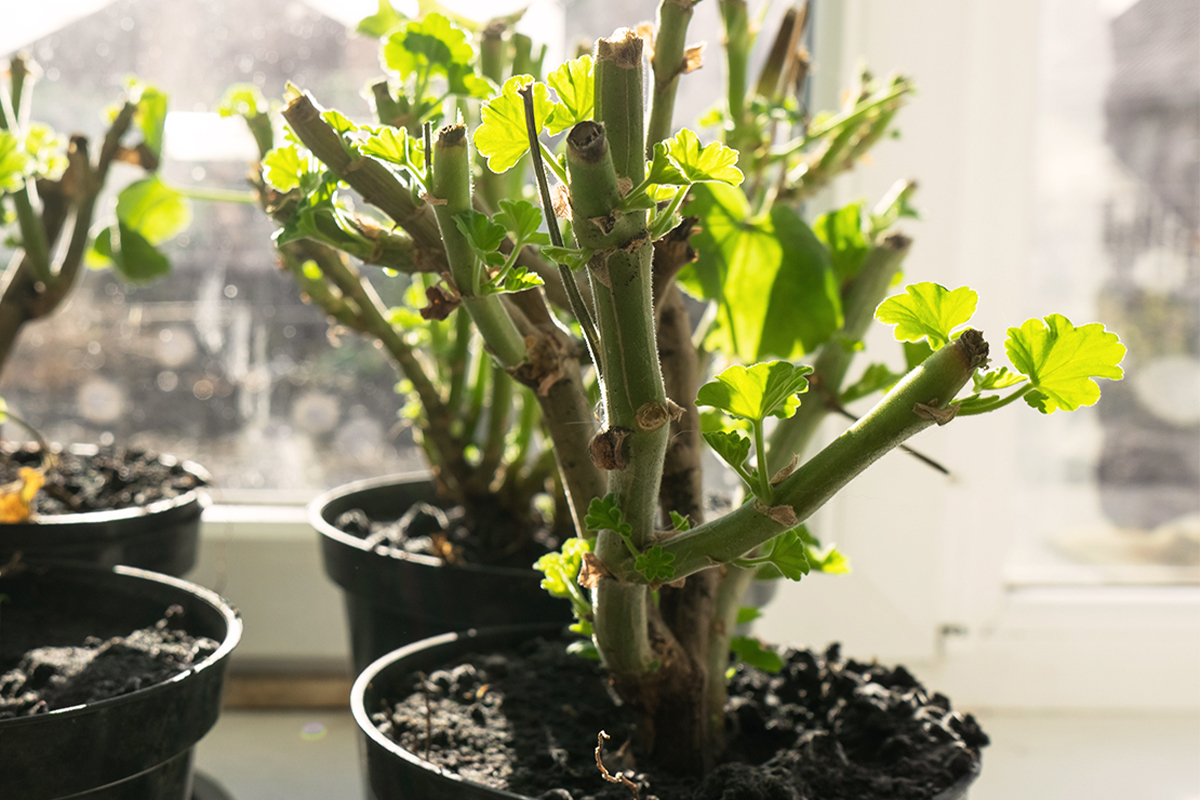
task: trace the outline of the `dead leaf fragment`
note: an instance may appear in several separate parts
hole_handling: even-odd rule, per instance
[[[34,498],[46,480],[41,470],[30,467],[21,467],[18,472],[19,476],[17,480],[0,487],[0,523],[20,523],[28,521],[32,514],[32,505]]]
[[[935,399],[929,404],[917,403],[913,410],[916,415],[922,419],[930,420],[941,426],[946,424],[952,420],[958,412],[959,406],[956,404],[943,408],[937,405],[937,400]]]
[[[560,183],[555,183],[551,188],[551,202],[554,213],[557,218],[569,219],[571,217],[570,196],[569,189],[566,184]]]
[[[426,320],[444,320],[461,304],[461,298],[455,293],[436,285],[426,289],[426,297],[428,305],[419,310],[421,317]]]
[[[789,529],[795,527],[798,522],[798,518],[793,507],[786,505],[773,506],[769,507],[759,501],[755,501],[755,509],[767,516],[777,523]]]
[[[601,579],[613,577],[611,572],[600,558],[593,553],[588,552],[582,554],[582,563],[577,578],[578,584],[589,589],[595,588]]]
[[[684,62],[682,70],[683,75],[700,69],[703,65],[703,53],[706,46],[706,41],[686,48],[684,56]]]

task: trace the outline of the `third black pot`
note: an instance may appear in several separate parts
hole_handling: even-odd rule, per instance
[[[571,617],[568,603],[550,596],[540,587],[541,573],[533,570],[475,565],[450,566],[430,556],[397,552],[386,547],[369,548],[361,538],[339,530],[333,523],[345,512],[360,508],[371,520],[390,521],[398,519],[417,501],[433,502],[436,498],[433,483],[423,476],[393,476],[347,484],[316,499],[310,506],[310,522],[320,535],[325,572],[343,589],[351,640],[354,667],[356,674],[378,658],[399,647],[433,635],[470,628],[529,622],[569,623]]]
[[[368,786],[371,800],[535,800],[529,797],[475,783],[429,762],[393,741],[378,730],[371,718],[373,713],[389,707],[389,701],[408,695],[412,685],[412,675],[416,672],[430,673],[447,667],[466,654],[492,652],[514,646],[537,637],[554,638],[562,633],[562,625],[518,625],[445,634],[411,644],[377,660],[359,675],[351,691],[351,711],[364,739]],[[970,786],[979,775],[980,761],[976,758],[973,771],[935,796],[932,800],[966,800]]]

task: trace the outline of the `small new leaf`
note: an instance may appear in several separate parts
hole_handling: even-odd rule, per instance
[[[593,498],[590,503],[584,521],[586,528],[593,533],[603,530],[611,530],[623,536],[628,536],[632,534],[632,526],[623,521],[622,514],[617,504],[617,494],[610,494],[602,498]]]
[[[591,119],[594,114],[594,91],[593,64],[591,56],[586,54],[575,59],[565,62],[547,76],[547,81],[557,94],[558,102],[553,105],[553,111],[548,121],[549,133],[556,134],[571,127],[580,122]]]
[[[422,20],[409,22],[396,27],[388,36],[383,45],[382,58],[387,67],[397,72],[402,83],[415,73],[431,76],[440,75],[446,78],[449,93],[480,98],[487,97],[490,92],[489,82],[474,73],[475,52],[467,31],[455,25],[443,13],[427,14]]]
[[[1093,405],[1100,397],[1100,389],[1094,378],[1120,379],[1124,373],[1119,365],[1127,350],[1115,333],[1106,331],[1100,322],[1075,327],[1064,315],[1052,314],[1042,319],[1030,319],[1018,328],[1010,328],[1005,345],[1008,356],[1016,369],[1028,377],[1035,391],[1025,396],[1028,402],[1047,415],[1059,409],[1073,411],[1080,407]]]
[[[276,148],[267,153],[263,160],[264,178],[271,185],[283,193],[302,186],[306,176],[316,173],[318,169],[317,162],[306,150],[302,153],[297,145],[292,144]]]
[[[191,219],[191,202],[181,193],[162,182],[156,175],[129,184],[119,193],[116,209],[118,220],[129,228],[136,231],[152,245],[157,245],[173,237],[187,227]]]
[[[675,570],[671,565],[675,559],[675,554],[665,552],[661,546],[655,545],[638,555],[635,560],[634,569],[640,573],[651,583],[661,583],[671,580],[674,576]]]
[[[774,651],[765,647],[755,638],[738,636],[730,639],[730,648],[738,660],[769,673],[777,673],[785,666],[782,658]]]
[[[408,163],[407,145],[408,141],[407,131],[403,128],[383,127],[359,144],[359,152],[364,155],[371,156],[398,166],[407,167]]]
[[[591,552],[591,546],[587,539],[569,538],[563,544],[560,552],[553,552],[542,555],[532,567],[537,570],[543,572],[544,576],[540,586],[554,597],[569,598],[573,596],[570,587],[576,580],[581,566],[584,553]]]
[[[26,176],[34,163],[28,154],[17,136],[8,130],[0,130],[0,192],[18,192],[24,184]]]
[[[524,109],[524,102],[517,90],[532,81],[531,76],[519,75],[508,79],[498,94],[485,101],[481,110],[482,121],[473,136],[474,145],[480,154],[487,158],[488,168],[497,173],[502,173],[514,166],[529,149],[529,144]],[[554,109],[546,84],[536,82],[534,90],[534,110],[535,126],[539,132],[544,128]]]
[[[868,366],[858,381],[844,390],[839,397],[839,402],[844,405],[882,390],[888,389],[902,378],[904,373],[893,372],[886,364],[875,363]]]
[[[894,334],[897,341],[914,342],[926,339],[932,349],[936,350],[946,345],[951,339],[953,330],[969,321],[975,310],[978,295],[967,286],[951,290],[930,281],[906,286],[904,294],[891,297],[883,301],[876,310],[875,317],[882,323],[896,326]]]
[[[734,416],[759,421],[773,415],[785,419],[791,417],[799,405],[798,394],[807,391],[808,382],[805,376],[813,370],[807,366],[800,366],[783,361],[769,361],[746,367],[734,365],[717,374],[714,380],[703,385],[697,395],[697,404],[716,407]]]
[[[375,38],[381,38],[406,20],[396,11],[388,0],[378,0],[378,10],[375,14],[362,18],[356,28],[357,32]]]
[[[731,466],[738,470],[742,469],[749,454],[751,446],[751,442],[749,438],[737,432],[712,431],[702,433],[703,438],[716,453]]]
[[[808,546],[800,534],[795,529],[784,532],[772,540],[772,548],[768,556],[769,560],[787,578],[794,581],[798,581],[810,571],[810,564],[808,560]]]
[[[762,612],[759,608],[751,606],[739,607],[736,623],[739,626],[751,623],[762,616]]]
[[[527,201],[502,199],[499,202],[500,210],[495,219],[502,224],[518,244],[526,244],[549,245],[550,241],[548,235],[538,232],[542,222],[542,212],[538,207]]]
[[[504,273],[503,280],[498,284],[492,282],[483,288],[483,294],[511,293],[523,291],[544,285],[542,278],[536,274],[519,265],[514,265]]]
[[[507,236],[505,226],[493,221],[486,214],[470,209],[454,217],[455,224],[467,240],[470,247],[481,260],[492,266],[498,266],[503,263],[504,257],[499,251],[500,246]]]
[[[691,529],[691,524],[687,518],[674,511],[670,511],[670,516],[673,526],[676,531],[685,532]],[[2,398],[0,398],[0,403],[2,403]]]
[[[1006,366],[983,374],[977,372],[973,377],[974,392],[995,391],[1010,387],[1021,383],[1028,379],[1024,375],[1011,371]]]

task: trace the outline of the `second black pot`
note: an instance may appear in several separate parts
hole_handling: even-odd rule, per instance
[[[205,636],[220,643],[218,649],[199,663],[165,681],[125,695],[30,716],[0,720],[0,797],[24,800],[51,800],[70,798],[93,800],[191,800],[194,744],[212,727],[218,716],[228,656],[239,640],[242,626],[236,612],[214,592],[184,581],[129,567],[102,568],[40,565],[0,580],[0,592],[8,597],[0,609],[0,673],[31,648],[80,644],[87,635],[108,638],[154,624],[171,605],[181,607],[180,623],[192,636]]]
[[[529,622],[570,623],[570,603],[552,597],[540,587],[542,574],[533,570],[475,565],[450,566],[430,556],[397,552],[386,547],[369,548],[362,539],[338,529],[333,523],[346,511],[360,508],[371,520],[390,521],[399,519],[415,501],[435,502],[434,485],[424,476],[394,476],[347,484],[316,499],[310,506],[310,523],[319,532],[325,571],[344,591],[355,673],[361,672],[373,661],[403,645],[438,634],[470,628]]]

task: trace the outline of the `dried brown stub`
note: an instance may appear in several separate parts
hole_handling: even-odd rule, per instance
[[[600,469],[609,471],[625,469],[628,465],[628,457],[624,450],[624,444],[627,437],[633,432],[629,428],[614,426],[595,434],[589,445],[589,453],[592,461]]]

